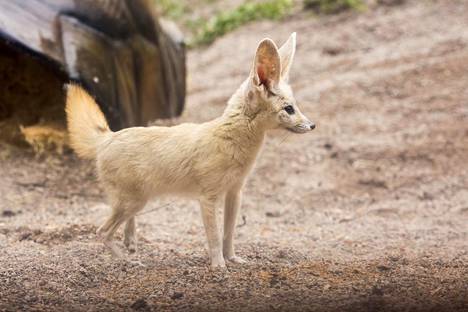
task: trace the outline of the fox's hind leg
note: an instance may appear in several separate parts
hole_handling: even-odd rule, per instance
[[[137,249],[136,229],[136,225],[135,216],[129,218],[125,225],[124,236],[124,244],[129,252],[131,253],[135,253]]]
[[[110,218],[106,221],[104,225],[99,228],[97,232],[98,236],[102,239],[104,244],[111,252],[115,256],[119,258],[124,258],[124,257],[120,249],[118,248],[113,239],[115,233],[122,224],[123,223],[133,218],[134,218],[135,214],[143,208],[146,202],[138,201],[133,198],[129,197],[130,198],[121,197],[112,203],[112,213]]]

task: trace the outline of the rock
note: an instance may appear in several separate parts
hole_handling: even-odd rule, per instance
[[[183,298],[184,294],[181,292],[175,292],[171,295],[171,299],[175,300]]]
[[[149,311],[151,310],[148,304],[145,300],[146,299],[141,298],[139,299],[137,299],[131,306],[132,309],[140,311]]]
[[[268,217],[276,218],[281,216],[281,213],[277,211],[273,212],[266,212],[265,216],[266,215]]]
[[[372,295],[379,296],[383,296],[384,293],[381,287],[377,286],[373,286],[372,291],[371,290]]]
[[[388,186],[386,182],[382,180],[372,179],[361,179],[357,182],[361,185],[368,186],[368,187],[381,188],[388,189]]]
[[[378,265],[377,268],[379,271],[389,271],[391,268],[385,265]]]
[[[8,209],[6,209],[2,211],[2,217],[12,217],[16,215],[17,214],[13,211]]]
[[[338,55],[344,52],[345,49],[343,47],[336,45],[329,45],[331,46],[327,46],[322,49],[322,53],[327,55],[334,56]]]

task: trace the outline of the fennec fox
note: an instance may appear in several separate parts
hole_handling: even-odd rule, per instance
[[[40,124],[26,127],[20,125],[20,130],[26,142],[31,146],[32,146],[36,157],[42,156],[46,150],[55,150],[58,154],[62,155],[65,147],[67,143],[67,139],[66,132],[64,128],[63,129],[54,125]]]
[[[262,40],[257,49],[250,75],[229,100],[227,107],[221,117],[202,124],[182,124],[171,127],[133,127],[114,132],[110,130],[104,116],[93,99],[82,89],[75,85],[68,85],[66,109],[71,147],[82,157],[96,160],[98,178],[109,198],[112,209],[111,217],[98,229],[98,234],[114,255],[122,256],[112,237],[121,224],[125,223],[124,243],[131,253],[136,249],[135,216],[145,205],[150,198],[164,194],[186,195],[198,199],[208,242],[211,266],[225,268],[225,260],[240,263],[245,262],[234,252],[233,241],[236,219],[241,201],[241,192],[243,185],[261,147],[267,130],[280,127],[296,133],[306,133],[316,127],[300,112],[288,83],[288,76],[295,52],[296,37],[294,32],[280,50],[270,38]],[[216,220],[216,207],[224,199],[224,231],[221,239]]]

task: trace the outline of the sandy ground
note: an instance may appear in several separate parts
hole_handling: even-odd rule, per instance
[[[363,13],[314,18],[302,12],[280,23],[262,22],[248,25],[222,38],[208,48],[192,51],[189,56],[189,97],[184,120],[205,122],[221,113],[229,96],[247,75],[257,42],[266,35],[282,43],[292,31],[298,31],[298,49],[291,82],[303,110],[319,127],[310,134],[296,136],[277,131],[270,135],[247,185],[236,240],[240,255],[250,261],[245,265],[229,265],[228,272],[213,272],[209,270],[201,218],[196,202],[174,199],[158,200],[150,204],[138,219],[139,253],[131,257],[141,261],[145,268],[114,260],[95,239],[95,230],[107,216],[109,209],[93,174],[93,165],[69,154],[36,160],[31,151],[0,145],[0,250],[0,310],[110,310],[259,311],[288,310],[331,311],[468,311],[468,2],[442,1],[410,1],[402,6],[386,7]]]

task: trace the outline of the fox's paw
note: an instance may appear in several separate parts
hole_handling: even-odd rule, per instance
[[[125,259],[125,257],[121,250],[117,247],[113,241],[108,240],[104,240],[103,242],[105,246],[111,253],[114,258],[119,259]]]
[[[244,264],[248,262],[242,258],[238,256],[230,256],[232,257],[227,257],[227,260],[233,263],[242,264]]]
[[[227,269],[224,259],[221,260],[223,261],[212,261],[211,264],[211,269],[214,270],[221,270],[223,271]]]
[[[130,254],[136,253],[137,251],[137,244],[136,242],[132,240],[128,241],[129,240],[124,240],[124,244]]]

